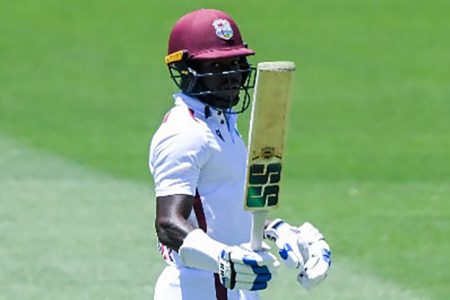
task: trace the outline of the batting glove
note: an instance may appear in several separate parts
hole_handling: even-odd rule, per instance
[[[286,266],[300,270],[297,280],[303,287],[309,290],[327,277],[328,271],[331,264],[331,253],[330,248],[317,228],[307,222],[299,227],[294,227],[277,218],[266,227],[265,236],[269,239],[275,242],[279,250],[279,253]]]
[[[240,246],[229,246],[215,240],[210,237],[200,229],[195,229],[186,236],[179,250],[180,260],[188,267],[201,269],[210,271],[214,273],[218,273],[222,285],[230,289],[255,290],[265,289],[274,272],[280,265],[275,256],[268,251],[269,247],[263,243],[263,250],[259,251],[255,251],[251,250],[249,244],[244,244]]]
[[[242,244],[244,245],[229,247],[223,250],[219,259],[219,275],[222,285],[230,289],[252,290],[250,291],[261,290],[267,288],[267,284],[271,279],[273,274],[280,265],[275,256],[269,252],[267,245],[263,250],[256,252],[251,250],[248,244]]]

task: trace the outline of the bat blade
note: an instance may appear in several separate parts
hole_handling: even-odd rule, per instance
[[[247,165],[244,208],[253,212],[251,243],[252,249],[259,250],[261,246],[265,219],[268,211],[278,206],[283,156],[286,137],[287,124],[292,94],[293,80],[293,75],[296,65],[292,62],[283,62],[266,62],[258,64],[256,82],[253,99],[249,133]]]

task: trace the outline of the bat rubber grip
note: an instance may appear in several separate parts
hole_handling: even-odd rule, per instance
[[[262,244],[264,232],[264,227],[267,214],[267,211],[256,211],[252,213],[252,220],[251,241],[251,249],[254,251],[258,251],[262,249]]]

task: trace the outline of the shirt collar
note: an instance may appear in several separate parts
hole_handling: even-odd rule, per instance
[[[234,114],[225,114],[221,111],[202,102],[196,98],[187,95],[183,93],[177,93],[173,95],[175,101],[175,105],[185,105],[194,111],[194,115],[200,116],[205,119],[207,119],[211,117],[219,121],[225,118],[227,119],[229,124],[235,124],[237,120],[237,116]],[[206,117],[205,113],[208,114],[208,109],[210,114]]]

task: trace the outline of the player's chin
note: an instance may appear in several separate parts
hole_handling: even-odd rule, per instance
[[[240,90],[240,88],[234,88],[232,89],[228,89],[219,91],[216,93],[217,97],[222,99],[225,101],[229,102],[239,98]]]
[[[239,100],[239,91],[235,92],[227,91],[225,92],[217,93],[215,98],[214,104],[217,108],[224,109],[228,109],[238,104]]]

